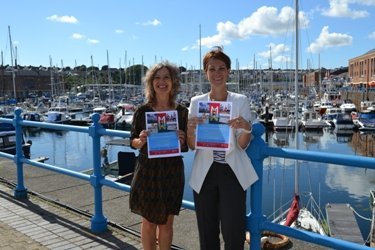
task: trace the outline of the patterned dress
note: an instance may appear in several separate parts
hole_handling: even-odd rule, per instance
[[[182,204],[183,193],[185,180],[183,160],[181,156],[149,159],[147,155],[147,142],[140,150],[131,186],[130,199],[130,208],[132,212],[138,214],[155,224],[166,224],[169,215],[178,215]],[[151,112],[155,111],[147,104],[138,108],[134,114],[130,138],[132,140],[139,137],[140,132],[145,129],[145,112]],[[188,109],[184,106],[178,104],[176,108],[178,116],[179,129],[186,132],[187,128],[188,113]],[[186,144],[181,146],[181,150],[186,152],[188,148]]]

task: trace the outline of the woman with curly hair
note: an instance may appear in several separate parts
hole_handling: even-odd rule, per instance
[[[144,79],[145,85],[145,92],[146,102],[137,109],[134,114],[130,138],[132,148],[139,149],[139,155],[131,186],[130,201],[130,207],[131,211],[142,216],[141,237],[143,247],[145,250],[152,249],[156,249],[156,242],[158,241],[159,249],[170,249],[173,237],[173,224],[174,216],[179,214],[182,203],[184,184],[184,167],[182,157],[180,156],[157,158],[148,158],[147,137],[149,133],[146,128],[145,112],[167,111],[176,110],[178,114],[178,136],[181,147],[181,151],[187,151],[186,136],[188,113],[188,109],[184,106],[176,103],[176,99],[180,84],[179,79],[179,69],[168,62],[162,62],[155,65],[148,70]]]

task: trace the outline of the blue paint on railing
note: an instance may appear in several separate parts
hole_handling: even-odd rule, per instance
[[[253,165],[259,177],[258,181],[251,186],[251,196],[250,213],[247,219],[247,224],[250,235],[250,249],[261,249],[260,240],[262,231],[270,231],[312,243],[335,249],[351,250],[358,249],[372,249],[369,247],[338,239],[333,238],[310,232],[298,230],[288,227],[267,221],[265,216],[262,213],[262,200],[263,164],[263,160],[269,156],[307,161],[337,164],[341,166],[346,166],[375,169],[375,158],[359,156],[351,156],[340,154],[326,153],[292,149],[268,147],[261,137],[265,131],[264,125],[259,124],[253,124],[253,133],[254,138],[247,150],[247,154],[251,159]]]
[[[23,142],[22,137],[22,127],[16,125],[22,120],[21,115],[22,110],[18,109],[16,110],[15,111],[15,116],[13,120],[13,126],[15,127],[16,133],[16,154],[14,160],[16,165],[17,171],[17,185],[15,189],[14,194],[16,198],[21,198],[26,197],[27,193],[27,189],[25,188],[24,183],[23,165],[21,161],[23,157],[23,153],[22,146]]]
[[[106,231],[108,222],[103,213],[102,202],[102,187],[106,186],[128,192],[130,191],[130,186],[105,179],[100,170],[101,165],[100,152],[100,138],[104,135],[128,138],[131,134],[127,131],[123,131],[104,129],[99,123],[99,114],[93,115],[93,124],[89,127],[83,127],[68,125],[64,125],[25,121],[20,117],[22,109],[15,109],[15,118],[11,119],[0,118],[0,122],[12,124],[16,129],[17,152],[15,156],[0,152],[0,157],[13,159],[17,167],[17,184],[14,191],[14,196],[18,199],[27,197],[27,190],[24,185],[23,166],[24,163],[37,167],[49,170],[87,181],[91,184],[94,190],[94,214],[91,220],[91,230],[96,233]],[[246,221],[247,228],[250,233],[250,249],[255,250],[261,249],[261,233],[266,230],[281,234],[298,239],[331,248],[349,250],[358,249],[371,249],[370,247],[305,231],[298,230],[277,224],[268,221],[262,212],[262,202],[263,162],[268,156],[307,161],[330,163],[342,166],[348,166],[362,168],[375,169],[375,158],[359,156],[351,156],[339,154],[306,151],[302,150],[269,147],[261,137],[265,133],[265,129],[263,125],[259,123],[253,125],[253,140],[247,149],[247,153],[260,179],[250,187],[250,192],[251,196],[250,201],[250,212],[247,216]],[[93,174],[89,175],[61,168],[51,165],[34,161],[24,158],[22,151],[22,126],[38,127],[57,130],[81,132],[87,134],[92,138],[93,146]],[[184,200],[182,204],[184,208],[194,210],[194,203],[189,201]]]

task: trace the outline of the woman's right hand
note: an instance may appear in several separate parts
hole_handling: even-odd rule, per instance
[[[148,131],[146,130],[142,130],[140,133],[138,138],[133,139],[131,143],[134,148],[140,149],[145,145],[147,141]]]
[[[204,121],[204,119],[200,117],[192,117],[188,119],[188,129],[193,130],[195,130],[197,125],[203,123]]]
[[[142,130],[139,135],[140,142],[141,141],[144,145],[147,141],[148,131],[146,130]]]
[[[192,117],[188,119],[187,137],[187,143],[190,149],[194,150],[195,148],[195,132],[197,125],[203,123],[205,119],[197,117]]]

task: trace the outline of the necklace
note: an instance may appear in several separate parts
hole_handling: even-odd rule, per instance
[[[212,92],[209,93],[209,100],[212,101],[226,101],[227,99],[228,93],[226,90],[225,95],[222,96],[224,97],[220,96],[220,98],[216,98],[212,97]]]

